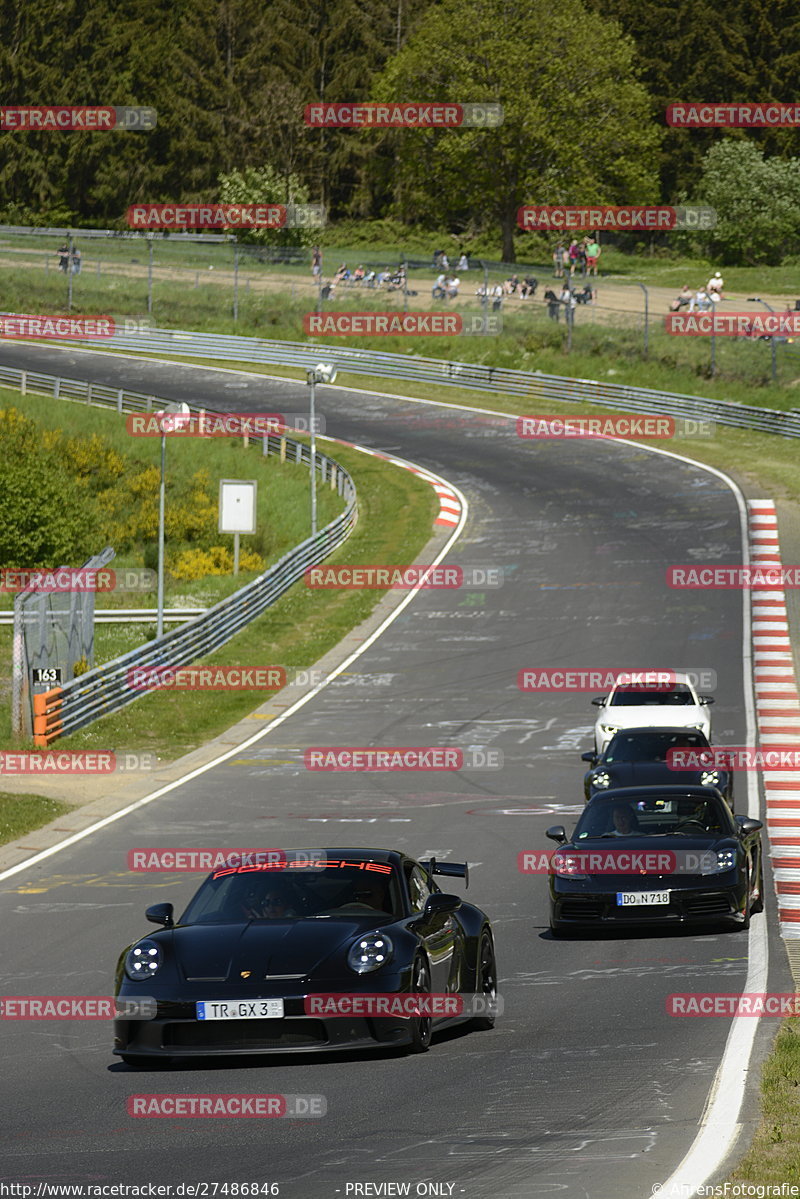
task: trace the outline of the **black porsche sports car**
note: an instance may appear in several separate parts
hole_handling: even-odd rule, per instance
[[[398,851],[342,848],[286,852],[279,865],[226,865],[209,874],[177,922],[169,902],[147,908],[146,918],[163,928],[126,948],[118,962],[115,994],[121,997],[152,997],[158,1005],[153,1019],[116,1019],[114,1052],[130,1065],[149,1065],[156,1059],[213,1055],[307,1052],[402,1046],[415,1053],[429,1049],[433,1028],[470,1018],[475,1028],[493,1028],[497,1001],[494,941],[489,917],[480,909],[440,890],[433,876],[468,878],[468,865],[433,859],[418,862]],[[418,1008],[420,1015],[326,1014],[330,1005],[308,1001],[310,996],[334,995],[348,1012],[349,997],[357,996],[352,1012],[375,1011],[376,997],[449,996],[444,1015],[424,1015],[434,1004]],[[463,1004],[463,1014],[447,1015]]]
[[[676,772],[667,766],[667,753],[674,748],[710,749],[709,741],[701,731],[682,728],[647,728],[625,729],[615,734],[601,756],[591,751],[582,754],[581,759],[592,767],[584,777],[584,791],[587,802],[595,793],[622,787],[664,785],[701,785],[715,788],[723,794],[729,806],[733,811],[733,775],[731,771],[715,769]]]
[[[620,788],[596,794],[588,803],[569,839],[562,825],[549,828],[546,835],[560,846],[551,859],[550,888],[550,929],[555,936],[574,928],[596,928],[630,924],[658,924],[723,921],[747,929],[751,914],[764,909],[761,822],[732,814],[721,793],[708,786],[672,786]]]

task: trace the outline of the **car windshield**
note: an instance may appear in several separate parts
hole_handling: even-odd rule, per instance
[[[689,686],[685,684],[673,684],[649,689],[644,687],[624,688],[617,689],[612,696],[609,706],[666,705],[670,706],[693,705],[695,701]]]
[[[573,837],[574,842],[604,837],[676,835],[701,836],[708,833],[715,836],[735,834],[735,828],[727,806],[715,796],[657,796],[621,801],[598,796],[590,801],[577,824]]]
[[[602,760],[606,763],[619,763],[666,762],[669,750],[676,748],[708,748],[708,741],[702,733],[682,731],[671,733],[667,732],[649,731],[645,733],[639,732],[622,732],[615,735],[608,746]]]
[[[396,919],[403,912],[399,881],[392,866],[381,863],[337,863],[329,859],[324,867],[268,869],[253,867],[232,867],[217,871],[203,883],[180,919],[181,924],[210,923],[228,923],[239,924],[254,920],[262,921],[364,915]]]

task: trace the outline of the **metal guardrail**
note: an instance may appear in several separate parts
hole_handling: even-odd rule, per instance
[[[358,517],[356,489],[350,474],[335,460],[317,451],[316,460],[321,482],[330,484],[347,502],[343,512],[315,535],[298,544],[260,576],[185,625],[79,676],[65,685],[34,696],[34,740],[43,746],[135,701],[158,686],[131,687],[129,672],[134,669],[155,672],[161,669],[179,669],[222,646],[268,608],[312,566],[317,565],[347,539]],[[126,411],[154,411],[166,402],[154,396],[0,366],[0,382],[31,391]],[[249,438],[265,454],[275,453],[288,461],[311,466],[310,446],[279,433]]]
[[[103,343],[108,348],[133,351],[309,368],[323,359],[333,360],[340,371],[519,395],[538,400],[588,403],[627,411],[712,420],[721,425],[751,429],[787,437],[800,437],[800,414],[730,402],[602,382],[507,369],[476,364],[324,344],[302,344],[230,335],[218,335],[178,330],[153,329],[116,337]],[[106,388],[108,395],[118,394]]]
[[[103,609],[94,607],[94,624],[132,623],[157,624],[157,608]],[[168,623],[184,623],[204,613],[208,609],[201,607],[191,608],[165,608],[163,612],[163,620]],[[14,614],[12,610],[0,610],[0,625],[14,625]]]

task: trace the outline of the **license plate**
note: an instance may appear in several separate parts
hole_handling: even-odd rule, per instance
[[[667,905],[670,901],[670,891],[650,892],[621,892],[617,893],[617,906],[640,906]]]
[[[280,999],[228,1001],[196,1001],[197,1020],[275,1019],[284,1017],[284,1000]]]

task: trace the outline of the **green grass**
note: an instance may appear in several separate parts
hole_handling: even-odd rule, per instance
[[[800,1020],[791,1018],[782,1023],[771,1054],[764,1065],[761,1084],[761,1123],[746,1155],[728,1179],[731,1183],[774,1184],[800,1184],[800,1036]]]
[[[72,810],[72,805],[34,794],[17,794],[0,792],[0,845],[13,841],[42,826]]]
[[[300,582],[224,647],[198,664],[251,668],[283,665],[291,679],[294,670],[306,670],[368,615],[384,593],[373,591],[333,591],[310,589]],[[59,750],[100,749],[122,751],[149,751],[170,760],[208,741],[270,698],[266,691],[198,693],[167,691],[149,693],[126,708],[58,741]],[[432,488],[409,472],[338,445],[331,452],[354,476],[359,502],[359,520],[351,537],[327,562],[398,564],[412,562],[427,542],[439,506]],[[11,740],[10,713],[5,708],[0,715],[0,748],[32,748]],[[10,670],[11,629],[2,629],[0,661]],[[0,687],[9,688],[9,680],[0,678]]]

